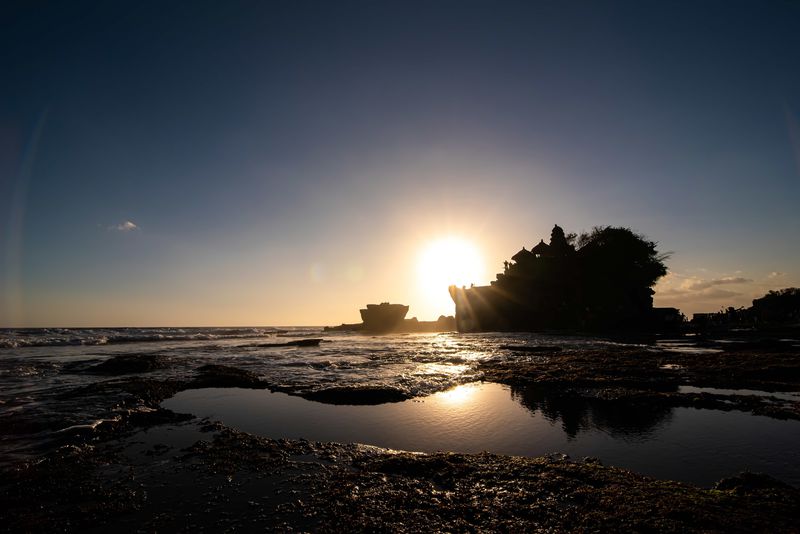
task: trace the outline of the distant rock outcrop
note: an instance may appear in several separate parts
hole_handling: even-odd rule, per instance
[[[416,317],[409,319],[404,319],[410,306],[385,302],[380,304],[368,304],[366,308],[360,310],[363,319],[363,323],[346,323],[333,327],[324,327],[325,331],[363,332],[371,334],[437,332],[457,330],[455,317],[442,315],[435,321],[419,321]]]

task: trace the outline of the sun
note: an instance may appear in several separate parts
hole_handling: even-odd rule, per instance
[[[437,239],[426,244],[421,250],[418,261],[418,276],[420,288],[429,307],[435,307],[442,310],[438,313],[452,313],[453,303],[449,296],[448,289],[449,285],[465,286],[481,283],[484,278],[485,271],[484,262],[478,248],[469,240],[454,236]]]

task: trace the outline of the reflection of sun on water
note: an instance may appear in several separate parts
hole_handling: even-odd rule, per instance
[[[448,285],[464,286],[481,283],[484,279],[485,271],[483,260],[476,246],[468,240],[456,237],[446,237],[429,243],[420,254],[418,262],[418,273],[419,285],[429,309],[435,314],[452,314],[454,306],[448,292]]]
[[[448,405],[456,406],[465,404],[473,397],[478,390],[478,387],[474,384],[468,384],[464,385],[461,385],[437,394],[437,399]]]

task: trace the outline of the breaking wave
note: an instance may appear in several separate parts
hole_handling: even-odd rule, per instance
[[[63,346],[86,346],[131,343],[208,340],[269,337],[279,335],[291,335],[291,330],[268,327],[242,327],[238,328],[218,327],[216,328],[53,328],[29,329],[0,329],[0,348],[12,348]]]

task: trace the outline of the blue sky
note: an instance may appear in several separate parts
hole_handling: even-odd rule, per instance
[[[669,276],[658,286],[656,304],[677,306],[687,313],[743,305],[772,288],[800,285],[800,68],[800,5],[796,2],[435,2],[88,2],[11,4],[0,11],[0,225],[0,325],[327,324],[356,320],[358,307],[386,299],[411,304],[411,314],[426,319],[453,312],[421,293],[415,260],[427,241],[450,234],[472,240],[483,253],[487,283],[514,252],[547,236],[554,222],[573,232],[605,224],[631,226],[672,252]]]

